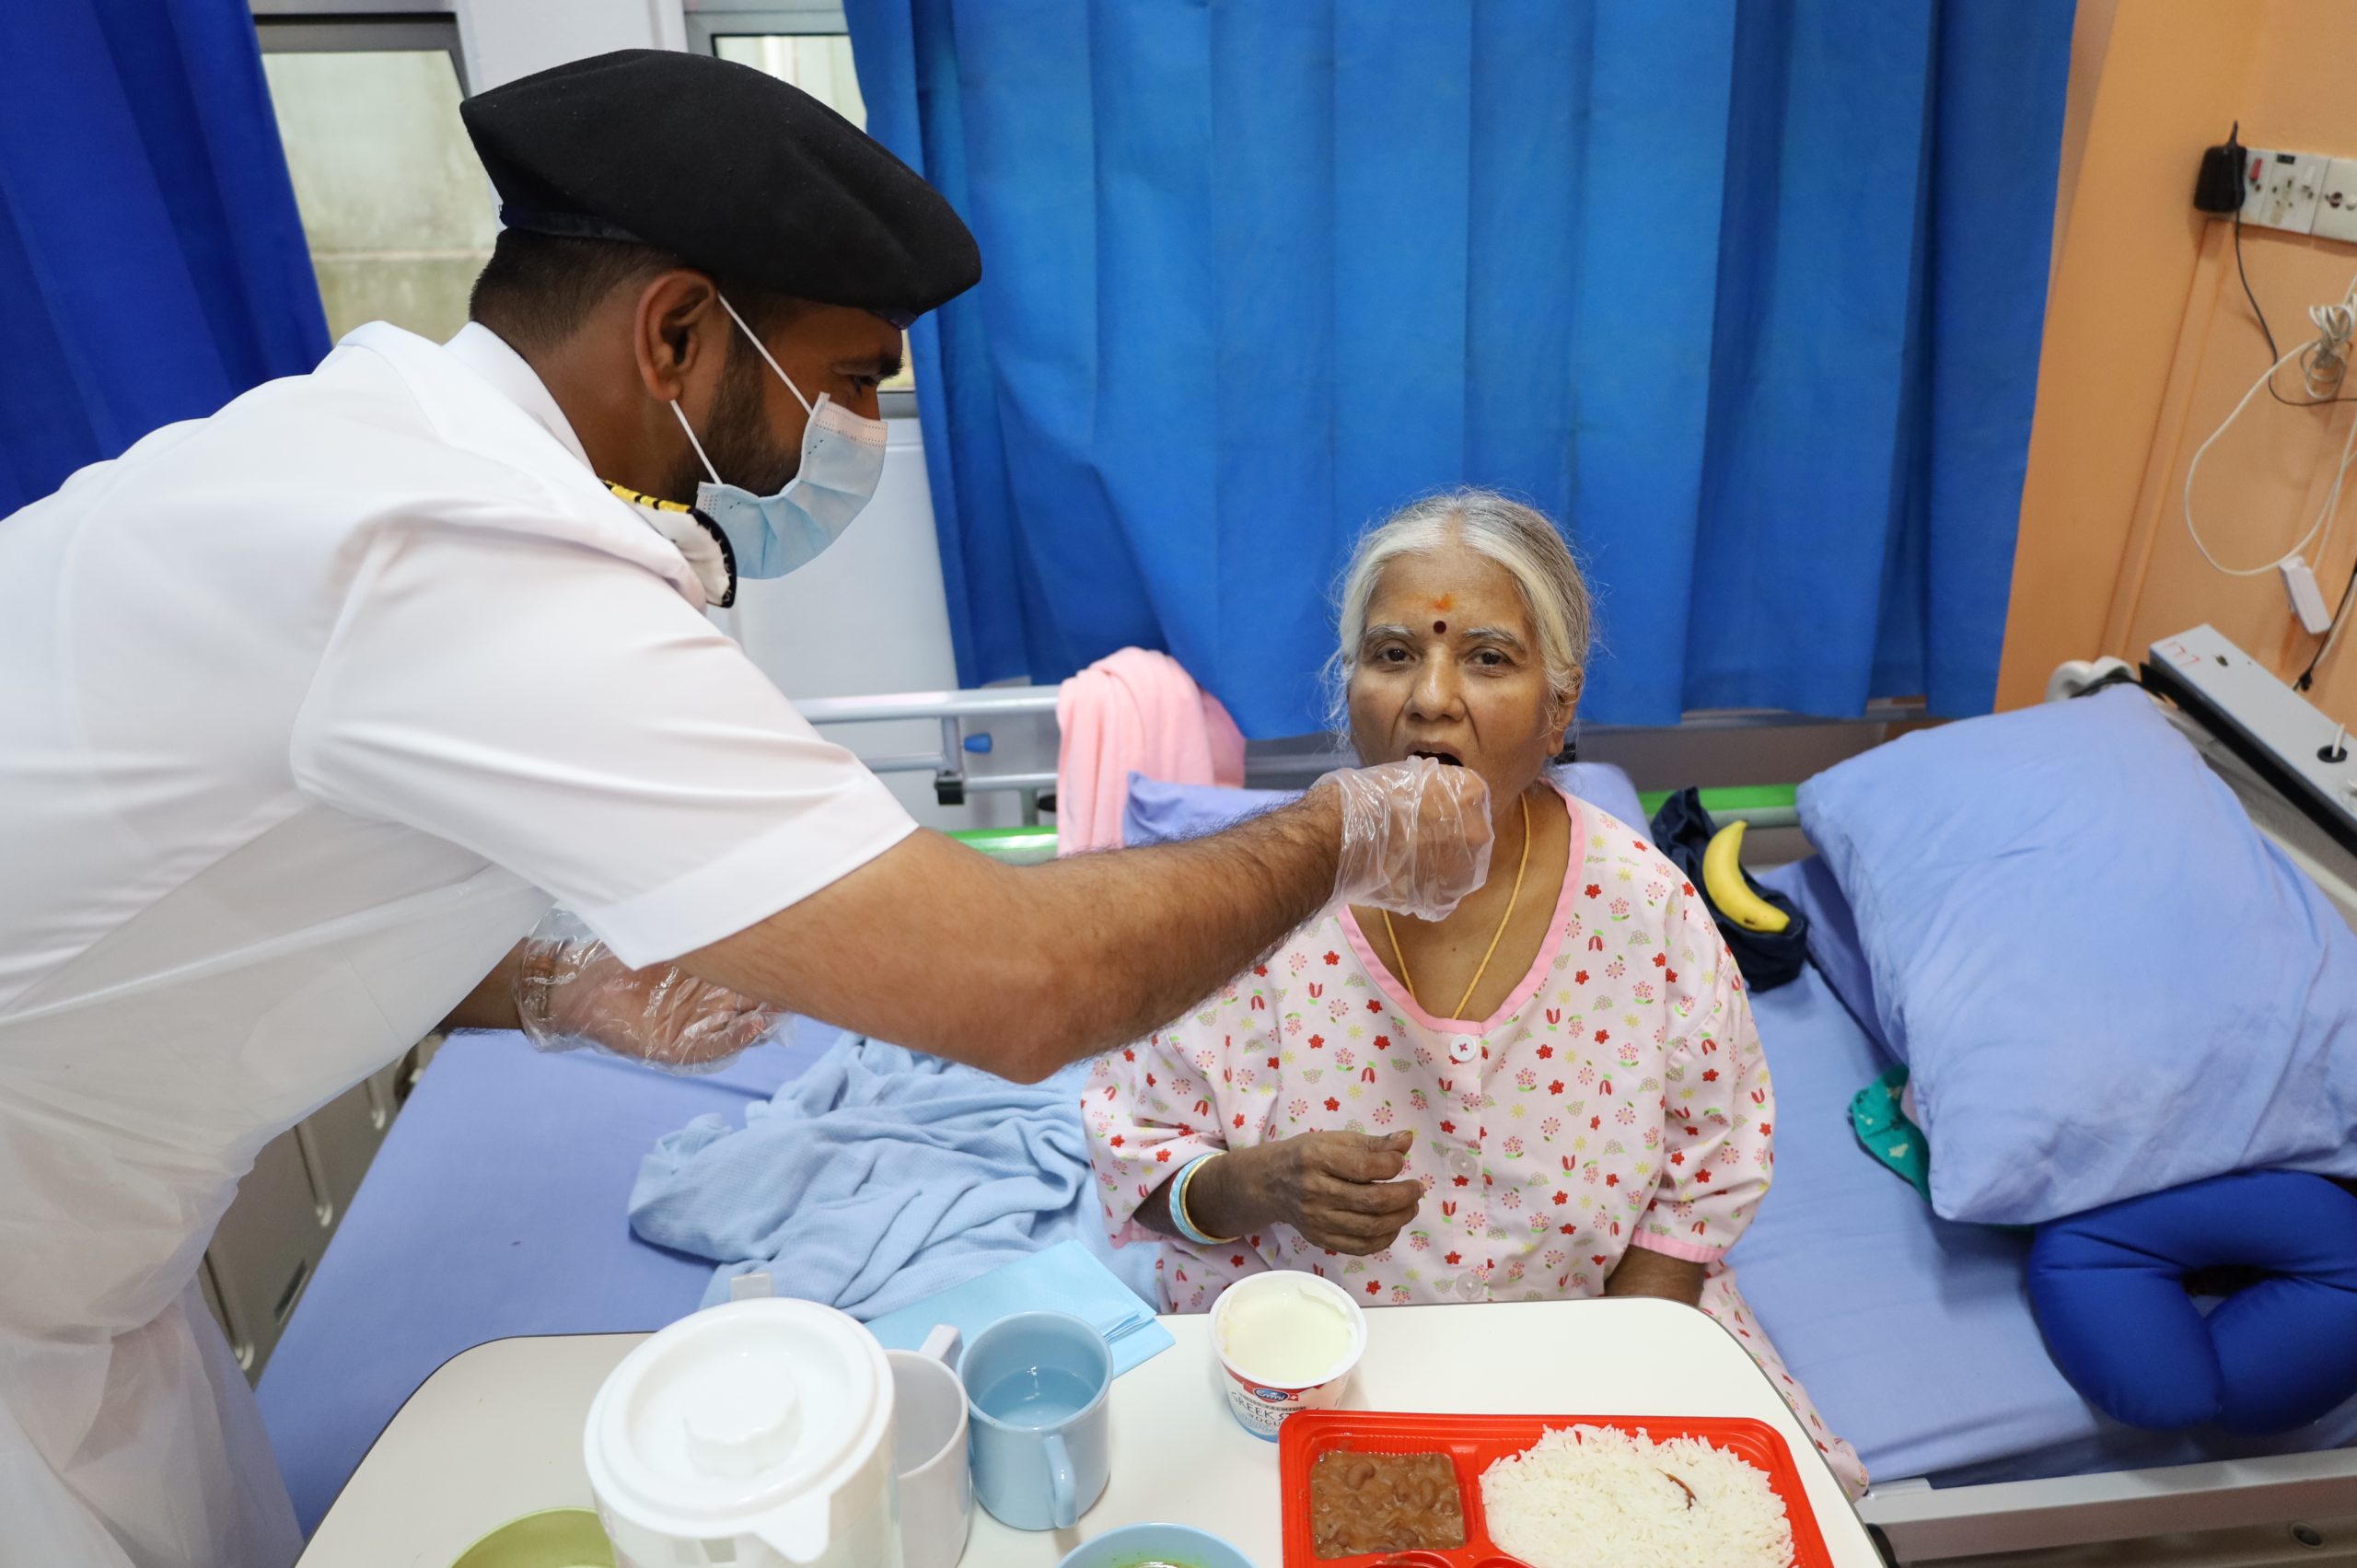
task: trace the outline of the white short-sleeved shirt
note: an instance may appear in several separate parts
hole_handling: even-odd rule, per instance
[[[379,323],[355,331],[313,373],[261,386],[209,419],[167,427],[0,523],[0,1257],[54,1247],[66,1229],[100,1238],[74,1267],[0,1283],[0,1327],[143,1323],[178,1293],[230,1190],[262,1142],[429,1029],[555,897],[636,965],[666,959],[743,929],[871,860],[914,828],[893,796],[844,749],[822,740],[703,613],[703,592],[679,550],[598,482],[556,403],[518,354],[478,325],[442,346]]]

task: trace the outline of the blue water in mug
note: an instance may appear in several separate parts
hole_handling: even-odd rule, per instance
[[[960,1359],[959,1373],[974,1412],[970,1452],[975,1496],[993,1516],[1016,1529],[1067,1528],[1104,1493],[1109,1478],[1109,1407],[1105,1396],[1111,1376],[1110,1355],[1097,1330],[1082,1319],[1052,1311],[1026,1311],[1005,1317],[976,1335]]]
[[[976,1403],[987,1414],[1012,1426],[1033,1430],[1058,1426],[1086,1408],[1098,1393],[1097,1383],[1074,1372],[1057,1367],[1032,1366],[1010,1371],[993,1381],[980,1396]]]

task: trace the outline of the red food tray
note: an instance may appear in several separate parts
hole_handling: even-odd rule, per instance
[[[1701,1438],[1764,1471],[1784,1506],[1794,1537],[1795,1568],[1831,1568],[1831,1562],[1790,1451],[1782,1436],[1765,1423],[1747,1418],[1451,1415],[1308,1410],[1287,1417],[1279,1433],[1284,1568],[1367,1568],[1392,1562],[1426,1568],[1478,1568],[1516,1562],[1502,1555],[1488,1535],[1480,1486],[1481,1473],[1497,1459],[1527,1450],[1549,1430],[1581,1425],[1616,1428],[1659,1442],[1675,1437]],[[1320,1560],[1315,1554],[1309,1504],[1310,1468],[1320,1455],[1334,1449],[1396,1454],[1443,1452],[1452,1456],[1462,1500],[1468,1544],[1446,1551],[1372,1553]]]

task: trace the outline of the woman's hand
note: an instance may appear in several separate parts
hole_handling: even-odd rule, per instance
[[[1278,1222],[1291,1225],[1315,1245],[1342,1254],[1369,1255],[1385,1251],[1416,1214],[1425,1192],[1421,1181],[1399,1179],[1414,1136],[1411,1131],[1379,1138],[1349,1132],[1315,1132],[1234,1152],[1204,1167],[1189,1189],[1189,1209],[1197,1225],[1214,1235],[1241,1235]]]
[[[1631,1245],[1607,1281],[1603,1294],[1607,1296],[1644,1296],[1675,1301],[1689,1307],[1698,1307],[1705,1275],[1705,1266]]]

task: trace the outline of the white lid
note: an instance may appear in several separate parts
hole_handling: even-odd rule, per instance
[[[792,1299],[750,1299],[722,1305],[676,1322],[634,1349],[608,1377],[593,1402],[585,1435],[585,1457],[592,1487],[602,1505],[625,1521],[662,1537],[703,1539],[755,1534],[795,1561],[814,1561],[827,1547],[837,1492],[848,1485],[864,1485],[869,1461],[888,1436],[891,1405],[890,1370],[879,1343],[857,1321],[831,1307]]]
[[[1212,1328],[1215,1349],[1223,1364],[1242,1377],[1278,1385],[1257,1375],[1263,1370],[1238,1365],[1232,1353],[1228,1318],[1231,1307],[1252,1296],[1281,1294],[1327,1305],[1334,1309],[1349,1334],[1349,1346],[1331,1366],[1304,1382],[1280,1385],[1292,1388],[1316,1387],[1339,1378],[1352,1370],[1364,1353],[1367,1341],[1364,1311],[1350,1293],[1330,1280],[1318,1275],[1280,1269],[1246,1276],[1225,1288],[1213,1306]]]

